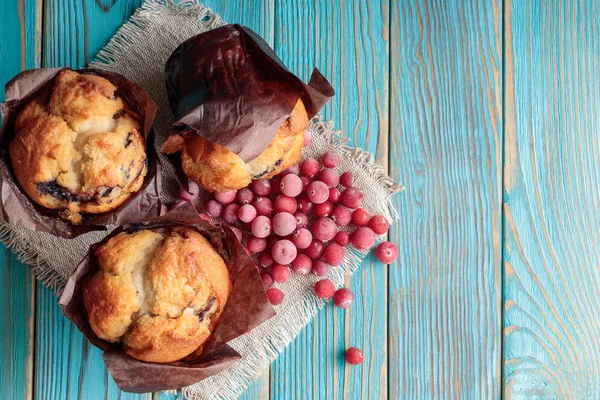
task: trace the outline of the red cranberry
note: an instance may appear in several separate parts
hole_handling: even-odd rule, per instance
[[[223,209],[223,205],[215,200],[210,200],[206,203],[205,207],[207,214],[213,217],[217,217],[221,216]]]
[[[267,289],[272,287],[274,283],[273,277],[269,273],[265,272],[262,272],[260,276],[264,286],[266,290]]]
[[[299,212],[294,213],[294,215],[296,219],[296,226],[298,229],[305,228],[308,226],[309,220],[308,222],[308,218],[305,213]]]
[[[329,202],[325,202],[323,203],[314,205],[314,209],[315,215],[318,217],[329,217],[333,211],[333,207],[331,203]]]
[[[392,243],[388,241],[380,243],[377,247],[376,252],[376,256],[379,261],[385,264],[391,264],[397,260],[398,254],[398,250],[396,246]]]
[[[328,241],[334,238],[337,231],[337,225],[331,218],[321,217],[314,221],[312,225],[312,232],[314,237],[322,241]]]
[[[346,288],[341,288],[336,291],[334,295],[334,304],[338,307],[343,308],[347,308],[353,303],[354,299],[354,294],[350,289]]]
[[[329,189],[329,196],[328,201],[333,204],[337,204],[340,200],[341,193],[340,192],[337,188],[333,187]]]
[[[297,249],[292,242],[286,239],[283,239],[274,244],[272,250],[272,257],[275,262],[279,264],[285,265],[291,263],[297,256]]]
[[[309,257],[304,254],[298,254],[295,259],[291,263],[291,268],[294,273],[301,275],[306,275],[310,273],[312,269],[312,261]]]
[[[253,202],[252,204],[256,210],[257,211],[257,215],[262,216],[271,217],[273,213],[273,206],[272,202],[269,198],[263,197],[257,197]]]
[[[383,235],[384,234],[388,231],[389,227],[389,223],[386,218],[382,215],[375,215],[370,219],[367,226],[373,230],[375,234],[379,235]]]
[[[240,207],[238,204],[232,203],[230,203],[225,206],[222,216],[227,223],[232,224],[236,223],[239,221],[238,214]]]
[[[363,351],[355,347],[350,348],[346,350],[345,358],[348,363],[354,365],[362,364],[364,357]]]
[[[328,151],[322,155],[321,161],[324,166],[328,168],[333,168],[337,167],[340,161],[340,158],[338,154],[332,151]]]
[[[354,209],[359,207],[363,204],[364,197],[363,193],[356,187],[348,187],[341,193],[340,200],[343,205],[349,208]]]
[[[355,225],[360,226],[366,226],[368,223],[370,219],[370,215],[369,214],[365,209],[361,208],[358,208],[353,211],[352,216],[352,221]]]
[[[295,246],[299,249],[305,249],[311,244],[312,240],[312,234],[308,229],[304,228],[300,228],[292,234],[290,239]]]
[[[238,190],[236,197],[236,201],[241,205],[250,204],[254,200],[254,196],[253,192],[249,189],[247,188],[243,188]]]
[[[275,200],[274,205],[274,209],[276,213],[285,212],[292,214],[297,211],[297,203],[295,198],[284,195],[280,195]]]
[[[323,279],[315,283],[314,290],[316,295],[321,298],[326,299],[331,298],[334,294],[336,290],[334,285],[331,280],[327,279]]]
[[[326,276],[329,270],[329,267],[326,262],[320,259],[318,259],[313,261],[312,271],[314,275],[321,276]]]
[[[328,200],[329,193],[329,189],[326,184],[320,181],[314,181],[308,185],[307,190],[307,195],[309,199],[312,203],[318,204],[323,203]]]
[[[340,179],[340,184],[345,187],[350,187],[353,185],[354,179],[353,174],[350,172],[345,172],[341,174]]]
[[[304,250],[304,254],[305,254],[314,260],[320,259],[322,257],[325,250],[325,246],[324,246],[323,242],[317,239],[313,239],[310,245]]]
[[[339,231],[334,238],[334,241],[341,246],[347,246],[350,242],[350,235],[348,232],[344,231]]]
[[[309,158],[305,160],[301,163],[300,169],[300,173],[301,175],[306,177],[311,178],[315,177],[318,173],[320,169],[320,165],[319,161],[313,158]]]
[[[327,264],[331,266],[338,266],[343,262],[345,254],[345,248],[336,243],[330,243],[326,248],[324,254],[324,258]]]
[[[332,214],[332,218],[338,226],[344,226],[348,225],[351,221],[352,217],[352,211],[346,207],[342,206],[338,206],[333,210]]]
[[[269,180],[253,180],[250,185],[250,189],[256,196],[260,196],[263,197],[268,196],[271,192],[271,184]]]
[[[214,196],[217,201],[224,205],[231,203],[235,200],[237,191],[233,190],[230,190],[230,191],[218,193],[214,193]]]
[[[305,214],[307,214],[311,211],[313,207],[313,203],[311,202],[307,196],[303,196],[299,197],[297,202],[298,206],[297,207],[298,211],[300,211]]]
[[[275,264],[271,269],[271,274],[273,278],[276,282],[283,283],[288,281],[290,277],[291,272],[289,267],[279,264]]]
[[[362,227],[354,231],[351,235],[351,242],[354,247],[360,250],[367,250],[374,246],[375,240],[375,234],[370,228],[366,227]]]
[[[247,244],[247,249],[253,253],[259,253],[265,250],[266,248],[266,239],[263,238],[259,238],[252,236],[248,239]]]
[[[266,293],[267,297],[271,304],[274,305],[278,305],[282,303],[284,298],[284,294],[280,289],[276,288],[271,288],[266,291]]]
[[[339,183],[339,176],[338,172],[333,169],[329,168],[327,168],[320,172],[318,177],[319,181],[323,182],[324,183],[330,188],[332,188],[336,187]]]
[[[270,268],[271,266],[275,264],[270,252],[266,251],[264,251],[259,254],[258,259],[259,263],[266,268]]]

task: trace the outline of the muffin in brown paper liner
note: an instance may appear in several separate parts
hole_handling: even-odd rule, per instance
[[[118,209],[100,214],[83,214],[82,222],[75,224],[61,218],[58,210],[52,210],[41,206],[32,201],[24,192],[16,179],[10,159],[8,147],[15,135],[14,124],[20,112],[26,104],[42,90],[49,89],[59,72],[66,68],[42,68],[22,72],[5,85],[6,99],[1,108],[2,124],[0,131],[0,169],[2,176],[2,183],[0,189],[2,201],[1,207],[4,219],[11,224],[33,230],[46,232],[62,237],[71,238],[93,230],[106,230],[108,225],[117,225],[153,216],[159,215],[161,182],[160,175],[160,166],[154,146],[152,126],[157,107],[145,90],[117,73],[93,69],[79,69],[75,72],[100,76],[110,81],[117,89],[116,95],[122,98],[134,112],[140,116],[141,130],[146,144],[147,172],[140,190],[132,194]]]
[[[93,245],[71,276],[59,300],[63,314],[72,321],[91,343],[104,351],[103,357],[109,371],[120,389],[132,392],[145,392],[174,389],[190,385],[224,370],[240,358],[239,354],[227,344],[275,315],[275,311],[268,300],[259,274],[254,262],[244,249],[230,228],[215,226],[200,217],[191,203],[187,203],[164,215],[119,227],[100,242]],[[82,293],[83,285],[88,277],[98,270],[94,254],[96,249],[121,232],[132,232],[144,229],[182,225],[196,229],[209,241],[225,261],[230,273],[232,284],[232,289],[220,320],[209,338],[205,343],[201,355],[195,358],[191,356],[182,360],[165,364],[143,362],[126,355],[121,343],[110,343],[99,338],[91,328],[83,302]]]
[[[315,68],[308,84],[289,71],[270,46],[259,36],[247,27],[231,24],[202,33],[187,40],[174,50],[166,64],[165,72],[167,89],[170,105],[176,119],[172,129],[172,135],[163,146],[163,152],[171,154],[168,158],[175,168],[178,180],[185,188],[187,181],[182,170],[178,152],[183,147],[184,136],[197,135],[208,141],[224,147],[246,163],[254,160],[267,149],[282,125],[289,118],[300,98],[310,121],[334,94],[333,88],[324,76]]]

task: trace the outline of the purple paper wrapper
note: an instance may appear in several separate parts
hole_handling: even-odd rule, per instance
[[[13,173],[7,144],[14,138],[14,123],[20,111],[37,93],[53,84],[55,76],[64,68],[41,68],[22,72],[5,85],[6,101],[1,107],[2,123],[0,130],[0,171],[2,175],[2,183],[0,189],[2,200],[1,208],[5,220],[14,225],[37,231],[48,232],[60,237],[71,238],[93,230],[106,230],[106,225],[117,225],[152,216],[159,216],[161,183],[160,174],[160,166],[154,146],[153,133],[151,129],[157,107],[145,90],[117,73],[93,69],[75,70],[80,73],[93,74],[104,77],[117,87],[117,94],[141,117],[142,133],[146,140],[146,147],[148,170],[141,189],[116,210],[100,214],[84,214],[81,224],[74,224],[59,217],[58,211],[44,208],[31,201],[21,189]]]
[[[265,150],[283,123],[290,115],[297,101],[301,97],[310,119],[314,116],[334,94],[333,88],[316,68],[307,85],[286,68],[284,64],[264,40],[249,28],[231,24],[200,34],[185,41],[173,52],[166,64],[165,75],[170,105],[177,120],[173,127],[174,132],[190,130],[208,140],[225,147],[247,162],[255,158]]]
[[[120,389],[131,392],[145,392],[174,389],[190,385],[224,370],[240,358],[240,354],[226,344],[275,315],[275,311],[268,300],[258,271],[252,259],[248,256],[232,230],[227,227],[218,227],[201,218],[189,202],[162,216],[124,225],[118,228],[100,242],[91,246],[86,257],[82,260],[71,276],[59,300],[63,314],[72,321],[91,343],[104,351],[103,357],[109,371]],[[232,290],[220,320],[203,348],[203,353],[197,358],[162,364],[142,362],[127,355],[120,344],[107,342],[97,337],[89,324],[82,297],[82,287],[89,275],[97,270],[94,253],[97,248],[122,231],[130,232],[145,229],[181,225],[194,228],[204,236],[222,256],[228,266],[232,282]]]

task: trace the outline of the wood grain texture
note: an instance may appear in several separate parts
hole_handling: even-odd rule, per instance
[[[0,246],[0,346],[2,357],[0,364],[0,399],[31,399],[33,392],[33,371],[35,326],[34,321],[35,285],[33,276],[28,268],[17,260],[5,246]],[[0,80],[2,84],[24,69],[38,67],[40,63],[41,27],[41,2],[9,0],[0,2]],[[4,90],[0,94],[0,101],[4,101]]]
[[[504,394],[513,399],[600,398],[600,296],[599,199],[600,190],[598,125],[600,121],[599,104],[598,67],[600,20],[600,4],[596,2],[549,2],[505,1],[506,49],[506,119],[504,189],[504,234],[505,247],[504,270]]]
[[[500,398],[501,312],[501,280],[502,94],[502,4],[496,1],[395,1],[392,11],[391,33],[391,168],[394,178],[406,185],[406,190],[398,196],[397,207],[401,218],[390,233],[400,248],[398,267],[390,269],[390,343],[389,366],[390,398],[425,399]]]
[[[336,128],[342,130],[352,145],[364,148],[377,155],[380,162],[387,163],[388,125],[389,18],[387,1],[377,2],[310,1],[296,2],[276,1],[275,49],[289,68],[303,79],[308,79],[315,65],[331,80],[337,94],[323,111],[324,118],[335,120]],[[271,395],[272,399],[289,398],[356,398],[387,399],[387,269],[372,258],[367,258],[362,268],[347,283],[355,293],[355,302],[349,310],[334,309],[332,304],[318,312],[317,316],[273,363],[271,371]],[[365,361],[361,366],[353,367],[344,362],[344,349],[355,345],[365,350]]]

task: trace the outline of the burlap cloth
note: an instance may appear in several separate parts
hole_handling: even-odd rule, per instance
[[[145,3],[117,33],[92,62],[91,67],[118,72],[146,89],[159,106],[155,122],[157,149],[168,135],[168,129],[173,120],[168,104],[164,80],[164,65],[171,52],[183,41],[195,35],[225,24],[215,13],[194,1],[179,2],[175,5],[167,1],[152,0]],[[289,282],[279,285],[285,293],[285,301],[277,308],[277,315],[248,334],[229,343],[243,356],[241,360],[223,372],[181,390],[183,396],[189,399],[227,399],[237,397],[282,351],[325,303],[314,295],[311,288],[318,277],[311,275],[306,277],[294,276]],[[107,232],[91,232],[70,240],[62,239],[49,234],[16,228],[0,222],[1,240],[15,252],[24,263],[31,265],[37,277],[47,286],[59,293],[72,272],[86,253],[90,245],[102,239]],[[312,121],[313,143],[303,151],[303,157],[316,157],[330,149],[335,149],[341,156],[340,170],[353,172],[357,186],[365,192],[365,208],[373,214],[383,214],[391,220],[396,216],[389,198],[401,188],[385,174],[382,167],[374,162],[370,154],[360,149],[345,146],[341,133],[333,130],[333,122],[323,122],[318,116]],[[342,286],[344,274],[352,274],[361,264],[364,254],[351,249],[341,267],[331,268],[328,278],[338,286]],[[163,160],[163,200],[168,204],[174,201],[178,188],[169,165]]]

